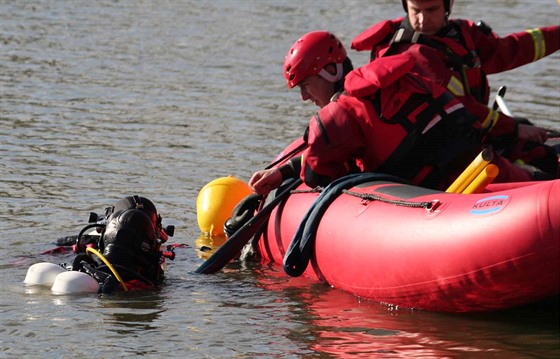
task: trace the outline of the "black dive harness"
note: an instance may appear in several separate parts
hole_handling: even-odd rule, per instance
[[[461,80],[465,93],[474,96],[478,102],[483,102],[487,91],[487,82],[485,76],[481,76],[481,83],[475,88],[471,88],[466,71],[468,69],[481,68],[481,61],[477,51],[474,49],[469,49],[462,35],[460,27],[457,23],[451,22],[437,33],[441,35],[442,41],[433,36],[428,37],[412,29],[407,16],[396,30],[390,41],[388,49],[383,56],[389,56],[396,53],[396,46],[401,43],[421,44],[433,48],[444,55],[455,72],[461,74]],[[467,52],[465,55],[461,56],[452,50],[442,39],[453,38],[459,41]],[[483,33],[488,34],[492,32],[491,28],[480,20],[476,25]]]

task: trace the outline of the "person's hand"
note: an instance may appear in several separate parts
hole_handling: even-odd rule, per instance
[[[282,182],[282,176],[278,168],[270,168],[272,169],[258,171],[254,173],[249,181],[249,186],[255,193],[263,195],[267,195],[271,191],[276,188],[280,186]]]
[[[547,134],[547,130],[531,125],[519,124],[518,127],[518,139],[531,141],[540,143],[544,143],[548,138]]]

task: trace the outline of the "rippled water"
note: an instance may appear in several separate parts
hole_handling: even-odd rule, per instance
[[[153,1],[0,1],[0,226],[1,230],[0,357],[13,358],[127,357],[266,358],[440,357],[555,358],[560,354],[557,300],[502,313],[462,316],[394,310],[300,278],[286,278],[279,267],[240,268],[234,264],[218,275],[200,276],[191,273],[201,262],[194,242],[198,237],[195,202],[200,187],[215,178],[233,174],[247,181],[252,172],[263,167],[292,139],[300,135],[314,106],[300,102],[297,91],[288,91],[280,72],[284,54],[295,39],[309,30],[331,29],[348,45],[352,37],[376,21],[402,15],[399,1]],[[21,284],[29,265],[38,261],[65,262],[72,255],[37,255],[53,247],[57,237],[76,234],[87,221],[89,211],[101,211],[125,195],[140,194],[153,200],[167,223],[178,227],[171,242],[188,244],[168,266],[165,285],[157,293],[127,293],[110,296],[54,296],[45,291],[24,288]],[[507,85],[510,110],[547,127],[560,128],[560,53],[544,60],[491,78],[492,86]],[[557,24],[560,13],[557,2],[544,0],[505,1],[460,1],[455,5],[455,16],[486,20],[501,35],[535,26]],[[366,63],[367,55],[350,52],[355,65]]]

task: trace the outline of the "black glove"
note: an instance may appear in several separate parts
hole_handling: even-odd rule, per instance
[[[224,231],[228,238],[230,237],[240,228],[252,218],[259,204],[263,197],[260,194],[252,193],[239,202],[234,208],[232,212],[232,217],[227,220],[224,225]]]

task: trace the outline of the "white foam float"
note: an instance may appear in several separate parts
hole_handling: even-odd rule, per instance
[[[31,286],[31,285],[52,286],[54,282],[56,277],[60,274],[67,271],[66,269],[56,264],[47,262],[40,262],[42,263],[37,263],[30,266],[27,272],[26,276],[24,280],[24,284]]]
[[[72,271],[67,271],[57,275],[51,288],[52,294],[61,295],[69,294],[88,293],[97,293],[99,290],[99,284],[94,278],[82,272]]]

